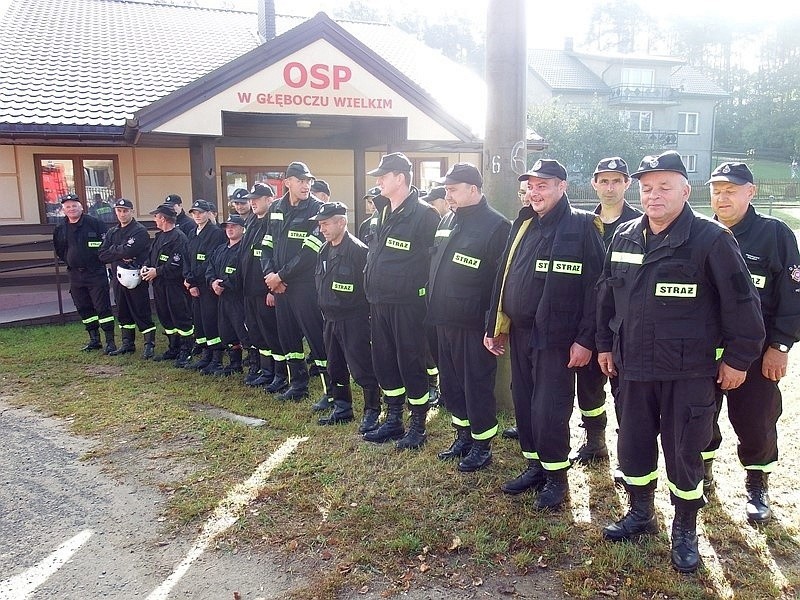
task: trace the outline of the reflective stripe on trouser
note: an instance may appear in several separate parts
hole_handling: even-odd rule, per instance
[[[738,438],[737,452],[739,460],[745,469],[758,470],[769,473],[775,469],[778,459],[778,441],[777,422],[782,412],[782,395],[777,383],[765,378],[761,371],[761,360],[756,360],[751,366],[747,373],[744,383],[736,389],[725,392],[728,418]],[[716,408],[712,439],[703,454],[705,459],[714,457],[722,441],[718,420],[723,400],[723,392],[717,387],[715,391],[716,399]]]
[[[187,337],[193,334],[193,327],[190,309],[182,282],[165,280],[160,283],[157,278],[153,285],[153,292],[157,316],[166,331],[172,330],[183,338]]]
[[[299,355],[305,360],[305,355],[303,345],[303,337],[307,341],[310,351],[310,357],[324,372],[324,367],[319,365],[319,361],[326,361],[323,337],[323,323],[322,316],[317,303],[316,289],[313,283],[297,282],[288,287],[286,293],[276,294],[276,314],[278,335],[283,352],[287,357],[292,358]]]
[[[607,379],[600,369],[597,359],[597,353],[593,353],[589,363],[583,367],[576,369],[576,392],[579,409],[581,413],[582,421],[585,429],[604,430],[607,423],[607,418],[605,402],[606,398],[604,387]]]
[[[114,280],[114,295],[116,300],[118,312],[118,321],[120,328],[125,329],[138,327],[141,333],[155,330],[151,312],[149,286],[148,282],[141,282],[136,288],[130,289],[126,288]]]
[[[194,327],[196,338],[196,343],[200,344],[205,343],[206,346],[212,349],[218,349],[223,347],[221,337],[219,336],[218,317],[218,308],[219,304],[217,295],[207,287],[202,287],[198,297],[191,297],[191,316]],[[204,338],[204,342],[199,341]]]
[[[270,350],[274,356],[279,355],[284,355],[278,334],[277,320],[275,307],[266,306],[266,291],[263,296],[244,296],[244,318],[251,345],[261,350]]]
[[[69,291],[76,309],[86,330],[95,330],[101,327],[105,330],[113,329],[114,318],[112,313],[108,282],[105,276],[105,270],[102,270],[103,277],[76,277],[71,273],[71,282]]]
[[[569,420],[573,409],[575,390],[575,371],[566,367],[569,359],[569,347],[564,347],[539,350],[530,348],[531,329],[516,327],[512,324],[509,338],[510,344],[512,379],[512,395],[521,451],[527,457],[535,453],[546,470],[559,470],[569,466],[570,441]]]
[[[411,404],[422,405],[428,401],[428,376],[426,370],[426,339],[420,333],[426,310],[424,298],[420,298],[409,304],[374,304],[370,305],[371,349],[375,374],[389,404],[393,404],[393,398],[399,398],[403,396],[392,396],[389,391],[403,389]]]
[[[370,348],[370,335],[369,316],[366,312],[362,315],[336,321],[326,320],[324,324],[324,340],[327,358],[327,371],[332,384],[344,386],[348,385],[351,375],[356,384],[363,388],[376,389],[378,385],[374,372]]]
[[[483,331],[453,327],[437,326],[440,386],[442,395],[446,399],[447,407],[453,415],[454,423],[456,419],[470,427],[472,438],[478,440],[490,439],[497,433],[496,400],[494,389],[497,364],[495,356],[486,350],[483,344]]]
[[[715,385],[713,376],[672,381],[639,382],[635,381],[621,381],[619,401],[621,405],[622,422],[619,429],[618,446],[620,465],[625,481],[631,485],[642,485],[655,477],[658,460],[657,440],[660,434],[672,503],[699,509],[704,503],[702,493],[703,467],[702,452],[708,445],[711,438],[715,403],[714,395]]]

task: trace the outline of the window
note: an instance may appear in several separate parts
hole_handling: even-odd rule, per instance
[[[621,73],[622,85],[631,88],[653,88],[655,81],[655,73],[653,69],[631,68],[623,68]]]
[[[77,193],[86,208],[91,209],[93,204],[108,203],[121,196],[119,184],[116,174],[119,172],[117,156],[49,155],[34,155],[40,204],[40,215],[43,223],[57,223],[63,215],[59,198],[69,193]]]
[[[630,131],[649,132],[651,131],[652,123],[652,111],[620,111],[620,117],[621,121]]]
[[[414,179],[413,185],[416,185],[421,192],[428,190],[436,185],[432,180],[440,179],[446,173],[447,167],[447,160],[444,158],[438,159],[422,158],[411,158],[413,167]]]
[[[238,188],[242,188],[250,190],[255,183],[268,183],[275,191],[277,198],[280,198],[284,192],[283,186],[284,172],[282,168],[272,167],[223,167],[221,169],[223,174],[222,181],[222,194],[223,202],[229,210],[230,208],[228,200],[232,193]]]
[[[690,112],[678,112],[678,125],[677,129],[679,134],[698,134],[699,113]]]
[[[681,159],[682,159],[686,167],[688,173],[696,172],[696,165],[697,155],[692,154],[690,155],[681,155]]]

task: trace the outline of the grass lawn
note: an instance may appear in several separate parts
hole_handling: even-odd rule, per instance
[[[231,486],[243,480],[290,435],[310,437],[272,475],[262,494],[218,545],[223,552],[274,547],[311,565],[310,585],[295,597],[335,598],[367,588],[383,590],[386,597],[431,584],[484,594],[483,583],[504,575],[519,579],[546,569],[559,575],[566,593],[576,598],[793,598],[800,585],[800,461],[800,366],[790,358],[790,374],[784,382],[784,414],[780,423],[781,465],[770,481],[775,521],[765,527],[754,528],[744,521],[744,474],[735,456],[735,441],[723,415],[725,439],[716,464],[718,495],[701,513],[701,549],[704,565],[695,576],[680,576],[670,568],[668,530],[673,514],[662,473],[657,498],[663,533],[637,544],[604,544],[600,528],[624,513],[625,500],[612,482],[611,463],[570,470],[571,500],[567,508],[557,514],[538,514],[530,508],[532,496],[510,497],[499,492],[501,482],[518,474],[524,464],[515,441],[496,440],[494,465],[476,474],[460,475],[452,463],[441,463],[435,455],[453,440],[448,415],[439,410],[429,421],[429,442],[421,451],[397,453],[391,445],[374,445],[361,442],[356,423],[331,427],[318,426],[306,403],[286,404],[242,385],[238,378],[218,380],[128,355],[115,358],[77,352],[85,336],[78,325],[0,330],[0,363],[4,401],[33,408],[66,419],[76,433],[99,440],[100,448],[87,458],[121,468],[121,446],[160,456],[162,491],[169,500],[166,527],[191,537]],[[258,429],[214,418],[197,410],[202,404],[268,420],[268,426]],[[613,449],[613,410],[609,410],[608,439]],[[580,443],[579,429],[574,427],[573,447]]]

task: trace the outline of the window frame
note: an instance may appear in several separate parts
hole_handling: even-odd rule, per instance
[[[682,112],[678,112],[678,122],[677,131],[679,135],[699,135],[699,112],[693,112],[686,111]],[[694,131],[690,131],[687,127],[689,119],[688,116],[694,116]]]
[[[686,155],[681,155],[681,159],[686,167],[687,173],[697,173],[697,154],[688,154]]]

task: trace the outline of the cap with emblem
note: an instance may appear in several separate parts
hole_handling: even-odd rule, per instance
[[[720,182],[720,181],[729,182],[738,185],[753,184],[753,175],[750,169],[745,163],[735,162],[727,162],[720,165],[711,173],[711,178],[705,183]]]
[[[334,216],[347,214],[347,206],[340,202],[331,202],[329,203],[324,203],[320,208],[317,214],[309,219],[319,221],[325,220]]]
[[[182,205],[182,200],[180,196],[176,194],[169,194],[165,199],[163,203],[171,206],[178,205]]]
[[[177,214],[172,205],[162,203],[157,207],[153,210],[149,212],[150,215],[154,215],[159,214],[169,217],[176,218]]]
[[[380,188],[378,187],[372,187],[374,188],[370,188],[364,196],[363,199],[369,198],[373,198],[379,195],[380,195]]]
[[[239,214],[233,214],[228,217],[228,219],[221,224],[222,228],[229,224],[239,225],[240,226],[245,227],[245,221]]]
[[[391,172],[411,172],[412,168],[412,163],[403,153],[397,152],[382,156],[378,167],[366,173],[371,176],[381,176]]]
[[[428,193],[424,196],[421,199],[427,202],[430,202],[435,200],[444,199],[446,195],[446,191],[444,187],[438,186],[440,187],[435,187],[428,191]]]
[[[233,192],[229,197],[232,202],[239,203],[248,203],[248,195],[249,193],[247,189],[243,188],[236,188]]]
[[[189,212],[200,211],[206,211],[204,212],[214,211],[214,207],[211,203],[207,201],[202,199],[198,199],[193,202],[192,206],[189,210]]]
[[[252,186],[249,194],[246,197],[249,199],[264,197],[270,197],[275,196],[275,192],[273,188],[268,184],[264,183],[257,183]]]
[[[328,184],[325,180],[317,179],[319,180],[315,180],[311,187],[311,192],[320,192],[326,194],[330,197],[331,193],[330,188]]]
[[[285,178],[294,177],[301,180],[305,179],[315,179],[314,175],[310,171],[307,165],[302,162],[293,162],[288,165],[285,174]]]
[[[73,193],[71,193],[63,196],[59,198],[59,202],[62,204],[66,202],[71,201],[80,202],[80,199],[78,195]]]
[[[122,198],[120,198],[114,201],[114,205],[115,207],[119,207],[131,209],[133,208],[133,204],[130,200]]]
[[[630,177],[628,166],[625,160],[620,157],[610,157],[608,158],[604,158],[598,162],[596,169],[594,171],[593,176],[596,180],[596,175],[603,172],[617,172],[623,175],[627,178]]]
[[[483,181],[482,175],[476,167],[469,163],[463,162],[454,164],[446,173],[444,183],[448,185],[463,183],[470,185],[474,185],[478,187],[482,187]]]
[[[679,154],[674,151],[667,151],[657,156],[645,156],[640,163],[637,171],[630,175],[633,178],[638,179],[643,175],[649,172],[666,171],[676,172],[682,175],[683,177],[688,178],[686,168]]]
[[[526,181],[531,177],[546,179],[551,179],[555,178],[566,181],[567,175],[565,167],[555,159],[539,159],[534,164],[529,171],[519,176],[517,181]]]

